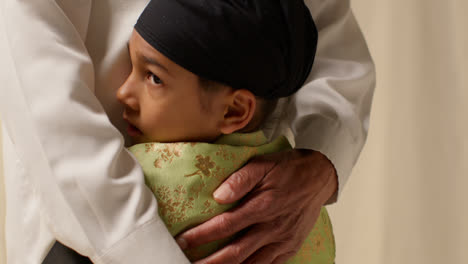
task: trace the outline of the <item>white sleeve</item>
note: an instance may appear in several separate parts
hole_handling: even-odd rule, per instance
[[[295,138],[296,148],[314,149],[326,155],[332,162],[337,170],[340,193],[349,176],[365,142],[367,135],[370,110],[375,84],[375,68],[363,36],[351,10],[349,0],[331,0],[323,1],[307,0],[305,1],[311,12],[317,27],[319,34],[318,46],[313,69],[306,83],[291,99],[288,109],[288,119]]]
[[[24,161],[29,179],[41,204],[41,212],[57,239],[66,245],[91,258],[94,263],[189,263],[157,214],[157,204],[153,195],[145,185],[141,169],[123,146],[123,139],[119,132],[112,126],[94,93],[94,74],[93,65],[84,45],[92,1],[88,0],[1,0],[1,16],[7,49],[2,52],[2,65],[7,71],[2,71],[0,90],[0,106],[4,123],[20,158]],[[67,10],[74,12],[67,15]]]

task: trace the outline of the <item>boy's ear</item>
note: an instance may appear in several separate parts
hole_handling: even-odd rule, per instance
[[[256,99],[255,95],[251,92],[245,89],[240,89],[238,90],[234,90],[229,99],[228,103],[225,108],[223,121],[221,125],[220,130],[223,134],[230,134],[240,130],[247,126],[252,119],[254,115],[256,107]]]

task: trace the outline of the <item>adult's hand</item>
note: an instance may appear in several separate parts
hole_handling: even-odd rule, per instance
[[[214,198],[222,204],[235,202],[243,198],[240,204],[232,210],[217,216],[204,223],[181,234],[177,240],[182,249],[192,248],[212,241],[227,237],[247,228],[246,233],[230,244],[206,258],[195,262],[199,264],[232,264],[247,263],[268,264],[272,263],[277,264],[283,263],[297,252],[316,222],[322,206],[335,196],[337,189],[337,179],[335,169],[329,160],[319,152],[308,150],[292,150],[258,157],[252,160],[245,166],[229,177],[217,190],[214,194]]]

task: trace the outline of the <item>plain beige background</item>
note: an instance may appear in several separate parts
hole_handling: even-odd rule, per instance
[[[377,67],[377,85],[371,118],[368,141],[338,204],[330,207],[337,243],[337,263],[344,264],[460,264],[468,263],[468,212],[466,204],[468,200],[468,68],[468,15],[468,0],[352,0],[353,9],[366,37]],[[3,240],[0,238],[0,264],[3,260]],[[0,197],[0,220],[4,211],[3,201]],[[4,193],[0,182],[0,196]]]
[[[468,263],[468,164],[468,15],[468,0],[352,0],[353,8],[366,37],[377,66],[377,87],[374,99],[367,144],[338,204],[330,208],[335,229],[337,244],[337,264],[404,264],[463,264]]]
[[[6,255],[5,253],[4,228],[5,208],[4,191],[3,170],[2,141],[2,137],[1,120],[0,123],[0,264],[2,264],[6,263],[6,258],[5,260]]]

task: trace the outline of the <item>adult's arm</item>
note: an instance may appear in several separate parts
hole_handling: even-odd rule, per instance
[[[295,138],[295,149],[309,149],[318,151],[329,158],[337,171],[339,187],[338,193],[342,190],[363,147],[367,136],[371,104],[375,85],[375,67],[362,34],[350,7],[350,0],[329,0],[323,1],[305,0],[305,4],[309,7],[319,32],[319,38],[317,51],[313,69],[306,83],[291,99],[288,109],[288,119]]]
[[[84,44],[92,4],[91,0],[4,0],[0,2],[7,49],[2,64],[9,76],[1,76],[7,83],[0,85],[0,102],[3,120],[18,156],[24,164],[29,183],[33,185],[35,194],[40,202],[42,214],[56,238],[64,244],[91,258],[94,263],[155,263],[155,259],[162,263],[189,263],[157,215],[157,203],[151,192],[146,188],[140,168],[123,146],[123,138],[111,124],[94,93],[94,74],[93,65]]]

